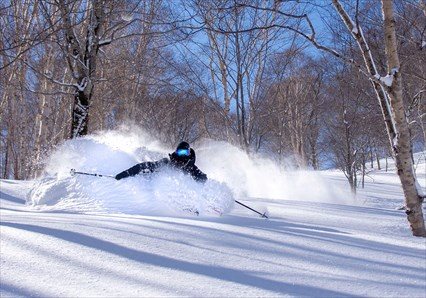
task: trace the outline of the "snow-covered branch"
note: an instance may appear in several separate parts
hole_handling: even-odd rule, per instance
[[[378,80],[383,84],[388,87],[391,88],[394,81],[395,76],[399,71],[399,69],[397,68],[393,68],[395,69],[392,69],[391,73],[385,76],[386,77],[382,77],[376,73],[375,78]]]

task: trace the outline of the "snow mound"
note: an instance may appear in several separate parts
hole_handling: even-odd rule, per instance
[[[27,204],[38,210],[49,211],[61,211],[91,213],[118,213],[152,215],[183,215],[187,214],[216,215],[227,213],[232,208],[234,201],[232,191],[223,183],[210,179],[204,184],[194,181],[191,177],[173,169],[165,169],[150,175],[139,175],[118,181],[108,177],[96,177],[84,175],[76,175],[71,178],[70,169],[74,168],[81,172],[96,173],[113,176],[139,162],[157,160],[165,156],[171,150],[163,150],[157,141],[151,140],[141,132],[129,132],[109,131],[74,140],[65,141],[50,157],[46,166],[46,177],[35,182],[34,186],[27,197]]]
[[[232,193],[226,185],[212,180],[208,181],[203,185],[182,173],[171,170],[154,174],[149,179],[142,176],[132,177],[118,181],[111,179],[77,175],[73,177],[60,178],[56,177],[45,178],[37,182],[29,194],[28,203],[37,210],[44,211],[60,211],[90,213],[118,213],[152,215],[193,215],[197,213],[201,215],[219,215],[229,212],[233,204]]]

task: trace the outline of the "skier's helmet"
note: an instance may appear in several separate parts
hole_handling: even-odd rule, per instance
[[[194,164],[195,162],[195,153],[193,149],[190,146],[188,142],[182,141],[184,142],[179,143],[179,144],[176,149],[170,156],[171,160],[176,166],[180,166],[181,167],[186,166],[190,164]]]
[[[184,141],[180,143],[179,144],[177,147],[175,152],[178,157],[183,157],[181,158],[189,157],[190,155],[190,144]]]

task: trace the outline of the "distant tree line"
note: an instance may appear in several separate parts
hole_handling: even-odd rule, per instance
[[[383,1],[383,5],[374,0],[316,2],[245,0],[193,0],[177,1],[155,0],[9,0],[0,2],[0,157],[2,178],[25,179],[33,178],[41,173],[44,160],[49,151],[64,140],[79,137],[96,131],[115,128],[124,123],[134,123],[159,137],[161,141],[171,146],[184,139],[192,142],[205,138],[228,141],[246,151],[268,155],[283,165],[290,156],[298,166],[314,168],[337,167],[344,172],[353,191],[364,183],[364,178],[373,164],[385,168],[378,159],[399,156],[391,142],[400,141],[401,126],[409,152],[424,149],[426,134],[426,6],[424,1]],[[392,23],[396,37],[392,41]],[[403,117],[394,114],[400,108]],[[391,15],[394,21],[384,18]]]

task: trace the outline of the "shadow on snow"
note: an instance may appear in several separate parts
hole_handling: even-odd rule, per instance
[[[46,235],[95,249],[103,251],[134,261],[152,265],[201,275],[225,281],[258,288],[282,294],[299,295],[311,295],[315,292],[315,296],[348,296],[348,294],[304,285],[299,285],[276,281],[265,278],[252,275],[244,271],[217,266],[210,266],[202,264],[198,264],[140,251],[122,246],[117,244],[80,233],[52,228],[42,227],[33,225],[5,222],[1,222],[1,225],[9,227]]]

